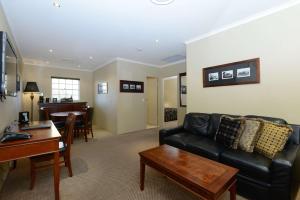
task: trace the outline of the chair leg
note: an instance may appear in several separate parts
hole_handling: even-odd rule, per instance
[[[92,127],[90,130],[91,130],[92,138],[94,138],[93,131]]]
[[[86,128],[82,131],[84,131],[85,142],[88,142],[87,135],[87,129]]]
[[[35,166],[33,161],[30,161],[30,166],[31,174],[30,189],[31,191],[34,187],[36,177]]]
[[[66,156],[65,160],[66,158],[65,162],[66,161],[65,163],[67,164],[69,176],[70,177],[74,176],[73,175],[71,163],[70,156]]]

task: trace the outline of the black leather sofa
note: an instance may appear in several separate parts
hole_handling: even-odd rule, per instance
[[[162,129],[159,133],[159,139],[160,145],[167,144],[205,157],[225,164],[239,169],[240,170],[237,176],[237,186],[238,194],[249,199],[266,200],[286,200],[295,199],[299,185],[299,176],[297,172],[300,171],[299,163],[300,133],[300,125],[291,125],[294,131],[290,137],[283,151],[279,152],[273,160],[255,152],[249,153],[239,150],[226,149],[225,147],[215,142],[214,137],[219,125],[221,114],[190,113],[185,116],[184,125],[171,129]],[[244,117],[253,118],[262,118],[269,121],[284,124],[288,123],[283,119],[249,115]],[[232,115],[228,116],[237,117]]]

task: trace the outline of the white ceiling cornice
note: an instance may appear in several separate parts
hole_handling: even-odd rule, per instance
[[[186,62],[186,59],[182,59],[184,60],[181,60],[174,62],[163,65],[160,66],[160,68],[163,68],[174,65],[184,63]]]
[[[93,69],[93,71],[95,71],[101,68],[105,67],[105,66],[117,61],[117,58],[114,58],[108,61]]]
[[[61,66],[46,64],[44,61],[33,59],[24,58],[22,59],[24,64],[24,65],[37,66],[37,67],[50,68],[62,69],[67,70],[71,70],[87,72],[93,72],[93,70],[91,70],[80,68],[72,68]]]
[[[187,45],[192,43],[209,37],[228,30],[248,23],[259,19],[273,14],[289,8],[297,5],[300,4],[300,0],[296,0],[296,1],[286,3],[286,4],[279,6],[275,8],[270,9],[260,13],[246,18],[220,28],[209,32],[198,36],[189,40],[185,41],[184,43]]]

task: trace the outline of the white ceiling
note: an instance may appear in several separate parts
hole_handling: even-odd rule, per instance
[[[119,57],[160,66],[183,59],[185,55],[185,42],[191,39],[225,27],[229,25],[259,14],[273,8],[277,8],[297,0],[176,0],[170,5],[159,6],[154,4],[149,0],[61,0],[61,8],[53,7],[53,0],[0,0],[15,38],[22,55],[28,62],[36,62],[51,66],[77,68],[80,64],[80,69],[93,70],[115,57]],[[53,53],[49,53],[49,49],[53,49]],[[89,59],[90,55],[94,59]]]

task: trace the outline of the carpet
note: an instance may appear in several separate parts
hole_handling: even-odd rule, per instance
[[[86,144],[82,138],[77,138],[72,146],[72,159],[73,177],[68,177],[67,169],[63,166],[61,170],[60,194],[62,200],[199,200],[199,198],[179,186],[157,172],[147,167],[146,170],[145,189],[142,193],[139,188],[139,161],[138,152],[158,145],[158,129],[150,129],[143,131],[116,136],[102,131],[95,131],[95,138],[88,141]],[[18,161],[16,170],[11,171],[0,194],[0,200],[54,200],[52,168],[37,171],[36,183],[33,191],[29,190],[29,183],[30,179],[29,168],[29,159],[25,159]],[[220,199],[225,200],[229,199],[229,194],[228,192]],[[238,195],[237,200],[245,200]]]

